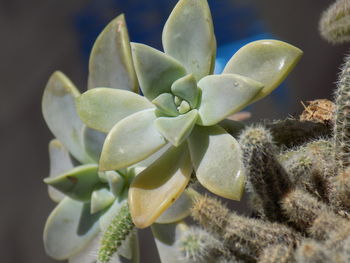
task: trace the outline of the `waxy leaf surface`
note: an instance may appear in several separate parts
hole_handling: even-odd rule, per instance
[[[117,170],[127,167],[140,161],[146,158],[161,148],[166,144],[166,140],[159,133],[154,125],[155,118],[157,118],[153,109],[151,110],[146,110],[138,112],[123,119],[114,126],[108,135],[105,141],[102,152],[99,167],[100,171]]]
[[[108,133],[110,130],[117,122],[130,115],[145,109],[154,108],[153,104],[144,97],[129,91],[105,88],[96,88],[86,92],[77,98],[76,102],[79,115],[86,125],[96,130]]]
[[[52,212],[46,222],[45,226],[43,239],[46,253],[51,257],[57,260],[64,260],[72,256],[79,251],[95,237],[99,230],[99,226],[98,221],[100,214],[91,215],[89,205],[66,197],[65,199],[60,202]]]
[[[131,51],[128,33],[124,15],[120,15],[108,24],[98,37],[92,49],[89,64],[89,71],[88,88],[90,89],[98,87],[107,87],[117,89],[122,89],[137,92],[138,90],[138,85],[136,75],[133,66]]]
[[[183,144],[182,146],[176,147],[172,147],[161,157],[157,161],[137,175],[130,187],[128,196],[129,200],[129,206],[133,221],[137,227],[144,228],[149,226],[181,195],[189,181],[192,170],[189,153],[187,149],[187,145]]]
[[[228,116],[240,110],[249,104],[250,102],[258,93],[263,87],[261,83],[246,77],[234,74],[223,74],[221,75],[211,75],[205,77],[199,81],[198,85],[202,92],[201,103],[198,110],[199,115],[198,122],[201,125],[208,126],[216,124],[224,119]]]
[[[179,256],[179,249],[178,242],[182,237],[187,230],[188,232],[188,227],[185,222],[180,221],[180,222],[168,224],[153,224],[151,227],[152,231],[160,258],[161,263],[181,263],[185,261]]]
[[[265,86],[254,99],[254,101],[258,100],[266,96],[274,90],[288,75],[300,59],[303,53],[301,50],[291,45],[281,41],[275,40],[259,40],[250,43],[244,46],[235,53],[224,69],[223,73],[232,73],[242,75],[253,79],[261,83]]]
[[[179,61],[184,65],[188,73],[193,73],[197,81],[206,75],[211,74],[214,66],[216,49],[216,43],[213,28],[212,20],[209,7],[206,0],[180,0],[175,7],[169,17],[163,29],[162,41],[165,52]]]
[[[74,167],[71,159],[68,152],[61,143],[61,142],[56,139],[50,140],[49,147],[50,169],[49,178],[54,178],[62,174],[63,173],[70,171]],[[60,202],[65,196],[64,194],[50,186],[48,186],[48,192],[51,199],[55,202]]]
[[[240,200],[243,193],[245,180],[244,169],[242,161],[242,155],[240,147],[237,141],[222,128],[216,125],[216,126],[205,127],[196,125],[188,139],[192,162],[195,169],[198,181],[206,188],[213,193],[226,198],[236,200]]]
[[[185,140],[192,130],[196,122],[198,115],[197,110],[193,110],[185,114],[174,117],[160,117],[155,120],[155,125],[160,134],[161,134],[170,142],[175,146],[179,146]]]
[[[132,43],[132,47],[133,59],[135,66],[135,68],[141,89],[144,95],[151,101],[161,94],[170,92],[172,83],[186,74],[186,71],[183,67],[178,61],[162,52],[150,47],[146,45],[136,43]]]
[[[79,96],[79,92],[72,82],[61,72],[55,72],[50,78],[45,88],[42,100],[42,110],[44,118],[51,131],[55,136],[76,159],[82,163],[89,163],[94,161],[84,152],[82,135],[82,131],[85,126],[78,116],[75,105],[75,98]]]
[[[96,186],[100,184],[98,173],[98,169],[97,165],[93,164],[78,166],[73,169],[58,176],[54,178],[47,178],[43,181],[46,183],[65,194],[73,199],[85,202],[90,200],[91,194]]]

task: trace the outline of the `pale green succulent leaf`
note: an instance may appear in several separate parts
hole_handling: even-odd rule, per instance
[[[132,49],[133,59],[137,76],[139,81],[140,87],[144,95],[151,101],[161,94],[170,92],[172,83],[186,74],[186,70],[178,61],[162,52],[155,49],[146,45],[135,43],[131,44]]]
[[[161,134],[171,143],[175,146],[179,146],[185,140],[192,130],[196,122],[198,115],[197,110],[193,110],[185,114],[174,117],[160,117],[155,120],[155,125],[160,134]]]
[[[91,158],[85,153],[83,145],[82,132],[83,127],[85,126],[78,116],[75,105],[75,98],[79,96],[79,92],[72,82],[62,73],[57,71],[58,72],[53,73],[48,82],[45,88],[42,100],[42,112],[45,120],[49,128],[54,135],[76,159],[82,163],[88,163],[92,162]]]
[[[125,185],[125,180],[121,174],[115,171],[108,171],[104,172],[106,175],[107,182],[109,186],[109,188],[112,194],[117,197],[118,196],[120,195]]]
[[[262,84],[252,79],[242,76],[234,74],[224,74],[220,75],[213,75],[207,76],[200,80],[198,84],[202,94],[201,99],[201,103],[198,110],[199,116],[197,123],[206,126],[214,125],[226,118],[228,116],[240,110],[249,104],[254,97],[260,92],[263,87]]]
[[[172,85],[171,90],[173,94],[185,100],[190,104],[191,108],[195,108],[196,107],[198,103],[199,91],[196,80],[193,75],[194,74],[190,74],[175,81]]]
[[[120,15],[110,22],[100,34],[96,40],[92,49],[89,62],[89,71],[88,88],[90,89],[98,87],[107,87],[117,89],[121,89],[138,92],[138,85],[136,75],[133,66],[131,51],[128,33],[124,15]]]
[[[169,93],[162,93],[151,102],[163,113],[170,116],[175,116],[179,115],[179,112],[177,111],[177,107],[175,104],[173,95]]]
[[[259,100],[272,92],[288,75],[300,59],[303,53],[301,50],[287,43],[276,40],[258,40],[245,45],[234,54],[225,67],[223,73],[232,73],[242,75],[253,79],[262,83],[264,87],[254,99],[253,101]]]
[[[66,197],[66,198],[61,201],[51,213],[47,220],[45,225],[43,238],[46,254],[57,260],[65,260],[77,253],[83,248],[97,235],[99,228],[98,220],[100,216],[99,213],[92,215],[90,213],[90,209],[89,205]]]
[[[186,143],[178,147],[172,147],[161,157],[154,163],[137,175],[130,187],[128,196],[130,212],[134,223],[138,228],[144,228],[149,226],[181,195],[189,181],[192,170],[189,154]]]
[[[154,108],[153,104],[144,97],[130,91],[105,88],[98,88],[87,91],[76,99],[77,110],[80,117],[86,125],[96,130],[107,133],[117,122],[130,115],[145,109]]]
[[[169,17],[164,27],[163,31],[162,40],[165,53],[173,57],[182,63],[185,67],[188,73],[193,73],[197,81],[207,75],[212,73],[213,66],[216,49],[216,42],[214,34],[212,20],[208,4],[206,0],[180,0],[175,7]]]
[[[96,162],[94,163],[98,163],[101,153],[104,141],[106,137],[106,134],[90,128],[86,126],[85,126],[83,130],[83,140],[86,153]]]
[[[89,201],[92,193],[96,186],[100,184],[100,180],[98,174],[98,166],[94,164],[84,165],[78,166],[73,169],[58,176],[54,178],[49,177],[43,180],[45,183],[51,186],[65,194],[73,199],[85,202]]]
[[[190,215],[192,204],[193,206],[192,200],[193,194],[191,189],[186,189],[182,194],[168,209],[164,211],[160,217],[155,221],[156,223],[165,224],[173,223],[181,220]]]
[[[63,173],[70,171],[74,166],[68,151],[65,148],[59,140],[55,139],[54,139],[50,141],[49,145],[49,149],[50,169],[49,178],[54,178],[58,176]],[[51,199],[55,202],[60,202],[65,196],[64,194],[50,186],[48,186],[48,193]]]
[[[91,211],[90,209],[91,214],[93,214],[102,210],[106,208],[110,205],[112,204],[115,199],[115,197],[107,188],[103,187],[93,191],[91,195]]]
[[[205,127],[196,125],[188,139],[191,158],[196,174],[198,181],[206,188],[215,194],[229,199],[240,200],[244,190],[245,179],[244,168],[242,161],[242,155],[241,150],[237,141],[222,128],[216,125],[216,126]]]
[[[152,233],[154,237],[158,252],[160,257],[161,263],[180,263],[184,262],[183,258],[179,257],[179,252],[178,241],[181,240],[182,236],[188,231],[188,227],[186,223],[182,221],[178,222],[169,224],[158,224],[156,223],[151,226]]]
[[[164,146],[167,142],[161,134],[157,130],[154,124],[156,118],[155,111],[152,109],[138,112],[125,118],[117,123],[112,129],[108,135],[105,141],[100,159],[99,168],[101,171],[116,170],[127,167],[141,161],[154,153]]]

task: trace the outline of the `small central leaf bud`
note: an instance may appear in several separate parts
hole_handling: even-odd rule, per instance
[[[179,107],[177,108],[179,113],[182,114],[184,114],[188,112],[191,108],[188,102],[184,100],[183,99]]]

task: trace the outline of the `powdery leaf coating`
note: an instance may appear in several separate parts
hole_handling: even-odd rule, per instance
[[[143,160],[164,146],[167,142],[158,132],[154,124],[154,120],[157,118],[153,109],[138,112],[127,117],[120,121],[112,128],[105,141],[100,159],[99,168],[101,171],[116,170],[127,167]]]
[[[49,147],[50,169],[49,178],[54,178],[62,174],[63,173],[70,171],[74,167],[68,151],[67,151],[61,143],[61,142],[56,139],[50,140]],[[65,196],[64,194],[50,186],[48,186],[48,192],[51,199],[55,202],[60,202]]]
[[[67,197],[61,201],[51,213],[46,222],[43,236],[45,249],[46,253],[51,257],[57,260],[64,260],[70,257],[76,253],[91,241],[97,234],[99,230],[98,221],[100,214],[90,215],[89,206],[81,202],[73,200]]]
[[[176,80],[186,75],[186,71],[179,61],[168,55],[144,44],[132,43],[132,51],[135,68],[142,92],[147,98],[151,101],[161,94],[170,92],[172,83]]]
[[[89,71],[88,88],[90,89],[98,87],[105,87],[128,90],[136,92],[138,91],[138,85],[136,75],[133,66],[129,38],[124,15],[120,15],[110,22],[100,34],[96,40],[91,52],[89,64]]]
[[[130,187],[128,195],[130,210],[134,224],[139,228],[144,228],[150,226],[170,205],[176,201],[184,190],[189,181],[192,170],[189,153],[187,149],[187,145],[183,144],[182,146],[176,147],[172,147],[154,163],[137,175]]]
[[[244,174],[244,167],[241,159],[242,157],[241,151],[238,142],[222,128],[216,125],[217,126],[204,127],[196,126],[193,130],[188,140],[192,163],[195,169],[198,181],[206,188],[210,191],[218,195],[229,199],[240,200],[244,190],[245,175]]]
[[[197,81],[207,75],[212,73],[215,61],[216,43],[210,10],[206,0],[180,0],[175,7],[169,17],[164,27],[163,31],[162,40],[165,53],[173,57],[182,63],[186,69],[188,73],[193,73]]]
[[[174,117],[160,117],[155,120],[155,125],[160,134],[161,134],[170,142],[176,147],[183,143],[188,136],[191,132],[196,122],[198,115],[197,110],[193,110],[185,114]]]
[[[177,242],[178,239],[179,241],[188,230],[188,227],[186,223],[182,221],[178,222],[169,224],[153,224],[151,227],[161,262],[164,263],[178,263],[185,262],[179,256],[179,248]]]
[[[111,129],[117,122],[130,115],[145,109],[154,108],[154,105],[145,98],[135,93],[123,90],[106,88],[95,88],[84,93],[76,99],[76,106],[80,117],[84,122],[89,127],[102,132],[109,132]]]
[[[253,102],[261,99],[271,93],[288,75],[300,59],[303,53],[301,50],[291,45],[281,41],[275,40],[259,40],[250,43],[244,46],[235,53],[225,67],[223,73],[232,73],[241,75],[262,83],[264,87],[254,99]]]
[[[78,166],[69,171],[62,174],[54,178],[45,178],[44,182],[65,194],[73,199],[85,202],[90,200],[91,194],[96,186],[100,184],[100,180],[98,174],[98,166],[94,164],[84,165]]]
[[[234,74],[224,74],[220,75],[211,75],[205,77],[198,82],[198,85],[202,92],[201,103],[198,110],[199,116],[197,123],[206,126],[214,125],[236,112],[237,112],[243,108],[260,92],[263,87],[261,83],[246,77]]]
[[[58,72],[53,73],[48,82],[45,88],[42,100],[42,112],[45,120],[49,128],[54,135],[75,158],[82,163],[90,163],[94,161],[85,153],[83,145],[82,135],[82,131],[85,126],[78,116],[75,105],[75,98],[79,96],[79,92],[72,82],[62,73],[57,71]]]
[[[164,211],[160,217],[159,216],[155,223],[166,224],[177,222],[183,219],[189,215],[190,214],[190,210],[192,206],[193,191],[190,190],[192,189],[186,189],[182,194],[168,209]]]

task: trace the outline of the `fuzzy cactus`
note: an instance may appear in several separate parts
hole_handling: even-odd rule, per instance
[[[331,43],[342,43],[350,41],[350,5],[349,1],[345,0],[337,0],[325,11],[324,11],[321,17],[319,25],[319,29],[322,37]]]
[[[341,70],[338,81],[337,86],[335,93],[335,106],[334,137],[334,148],[338,150],[334,151],[336,164],[337,169],[343,170],[350,165],[350,121],[349,117],[350,107],[350,57],[347,56]]]
[[[280,221],[285,219],[281,209],[279,201],[284,194],[290,190],[291,186],[291,182],[285,170],[278,161],[276,147],[273,145],[271,133],[266,128],[257,126],[258,127],[247,127],[242,133],[239,141],[242,148],[244,161],[247,171],[248,179],[253,191],[262,201],[262,203],[266,217],[273,221]]]

